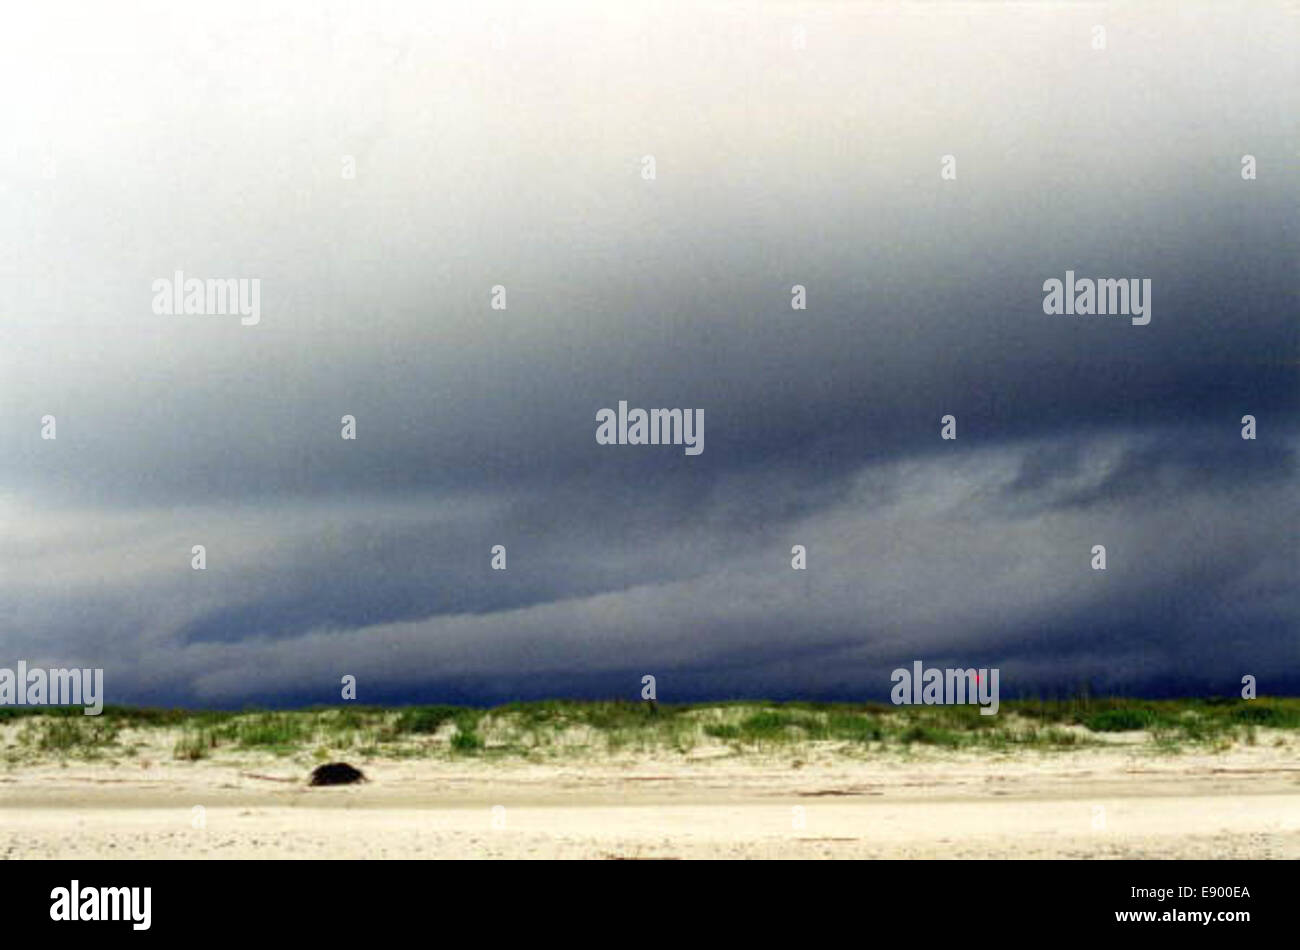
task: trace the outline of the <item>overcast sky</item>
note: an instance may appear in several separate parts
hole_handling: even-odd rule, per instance
[[[340,676],[356,675],[361,702],[489,701],[550,696],[639,697],[641,675],[655,674],[661,701],[732,697],[885,698],[896,665],[999,666],[1003,696],[1092,686],[1134,694],[1235,694],[1250,673],[1263,693],[1300,692],[1297,237],[1300,18],[1279,3],[1235,9],[1152,3],[1122,13],[1097,4],[795,4],[522,6],[305,4],[290,14],[261,2],[212,4],[210,11],[41,4],[5,15],[0,64],[0,665],[103,666],[108,701],[224,706],[338,701]],[[704,410],[706,449],[596,444],[596,411],[619,404]],[[244,327],[237,315],[155,315],[152,283],[179,270],[191,277],[260,279],[261,323]],[[1043,281],[1077,276],[1151,279],[1151,321],[1043,313]],[[508,570],[490,570],[494,544],[507,546]],[[807,287],[807,310],[791,310],[791,285]],[[807,571],[791,570],[794,544],[807,546]],[[956,416],[958,439],[939,438],[943,415]],[[340,438],[342,415],[357,417],[356,441]],[[207,547],[207,570],[191,569],[194,544]],[[1106,545],[1107,570],[1091,569],[1094,544]],[[1244,414],[1256,416],[1258,438],[1240,438]],[[507,310],[490,307],[493,285],[507,288]],[[40,438],[44,415],[57,417],[57,439]],[[942,156],[955,156],[956,180],[940,178]]]

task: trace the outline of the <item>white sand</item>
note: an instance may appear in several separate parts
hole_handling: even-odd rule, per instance
[[[1296,742],[1261,731],[1261,745],[1160,756],[1141,746],[1117,746],[1071,752],[955,753],[846,759],[823,747],[801,750],[799,766],[790,754],[705,759],[665,754],[664,759],[570,759],[551,764],[429,759],[354,761],[373,779],[368,785],[315,789],[302,785],[309,767],[274,758],[188,763],[158,759],[112,765],[78,762],[11,766],[0,774],[0,855],[9,858],[444,858],[969,857],[1300,858],[1300,764]],[[494,805],[504,806],[504,829],[492,826]],[[285,783],[247,776],[247,772],[295,779]],[[203,806],[203,827],[195,827],[195,806]]]

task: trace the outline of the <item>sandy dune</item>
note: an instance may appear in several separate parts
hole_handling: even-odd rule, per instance
[[[798,760],[759,757],[565,762],[545,765],[421,759],[359,763],[373,780],[367,785],[317,789],[301,784],[307,770],[286,760],[17,765],[0,775],[0,854],[7,858],[446,858],[975,857],[1300,858],[1300,764],[1293,745],[1268,742],[1221,752],[1158,756],[1137,748],[1103,748],[1064,753],[952,754],[848,760],[828,754]]]

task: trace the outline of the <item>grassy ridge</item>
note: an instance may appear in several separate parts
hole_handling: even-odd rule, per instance
[[[795,749],[813,743],[828,743],[836,753],[857,755],[922,746],[1000,750],[1023,748],[1058,750],[1100,743],[1107,733],[1138,733],[1134,738],[1171,752],[1188,745],[1225,748],[1237,742],[1257,743],[1259,729],[1300,730],[1300,699],[1148,700],[1079,698],[1061,701],[1007,701],[996,716],[981,716],[977,706],[895,706],[876,703],[752,702],[661,705],[653,713],[645,704],[625,701],[539,701],[480,709],[440,705],[391,708],[352,705],[288,711],[204,711],[106,706],[101,717],[84,717],[80,708],[0,707],[0,751],[11,764],[54,756],[79,758],[128,757],[151,745],[163,729],[176,733],[170,754],[183,761],[258,751],[319,759],[349,754],[365,757],[466,756],[550,758],[573,753],[664,752],[686,753],[705,745],[732,751]]]

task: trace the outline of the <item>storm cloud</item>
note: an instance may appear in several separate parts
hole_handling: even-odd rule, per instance
[[[1300,691],[1297,452],[1300,448],[1295,222],[1296,17],[1268,4],[1237,13],[1167,3],[1123,11],[1086,4],[732,5],[638,14],[607,5],[487,8],[315,5],[281,13],[238,2],[211,14],[165,9],[124,20],[90,8],[20,13],[1,39],[0,254],[0,612],[4,653],[40,666],[104,666],[108,702],[273,705],[337,700],[340,677],[355,674],[362,702],[638,695],[641,675],[655,674],[661,700],[739,697],[883,698],[900,663],[1001,667],[1004,696],[1091,687],[1149,695],[1234,693],[1247,673],[1269,694]],[[244,327],[235,315],[155,315],[151,283],[174,273],[261,280],[261,323]],[[703,409],[707,449],[596,444],[596,412],[618,405]],[[1150,279],[1152,320],[1044,314],[1044,280],[1079,276]],[[808,570],[791,570],[792,546],[807,547]],[[508,549],[508,570],[489,567],[496,544]],[[807,287],[807,310],[791,309],[793,285]],[[357,419],[357,439],[339,438],[344,414]],[[195,544],[207,548],[207,570],[190,569]],[[1107,547],[1106,571],[1090,567],[1095,544]],[[1256,417],[1257,439],[1242,439],[1242,416]]]

